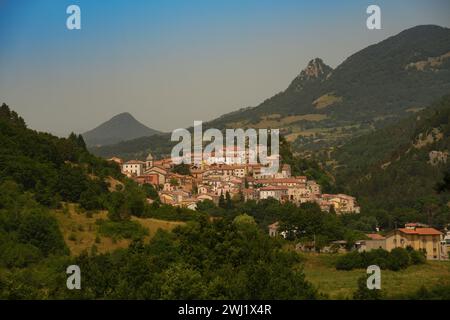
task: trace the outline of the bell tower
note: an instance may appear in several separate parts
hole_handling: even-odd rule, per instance
[[[146,169],[148,169],[152,167],[153,167],[153,155],[152,157],[151,153],[149,153],[146,159]]]

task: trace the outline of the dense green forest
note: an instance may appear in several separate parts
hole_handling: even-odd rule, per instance
[[[443,184],[445,173],[450,171],[450,159],[432,162],[430,158],[430,152],[435,151],[442,152],[445,156],[450,150],[450,96],[445,96],[428,108],[394,125],[382,129],[370,134],[357,138],[340,148],[332,155],[338,163],[336,170],[336,184],[343,191],[356,196],[362,206],[364,215],[375,217],[382,228],[393,228],[396,224],[400,226],[409,221],[418,221],[440,227],[445,226],[450,220],[449,204],[450,196],[444,187],[439,190],[439,185]]]
[[[71,298],[94,299],[224,299],[312,299],[317,297],[317,293],[310,284],[306,282],[299,266],[299,257],[295,253],[282,251],[280,244],[263,235],[252,221],[247,219],[221,220],[211,224],[204,216],[186,227],[177,229],[172,233],[160,231],[147,246],[139,241],[133,242],[128,249],[116,251],[110,254],[94,255],[89,256],[85,254],[74,258],[65,257],[49,259],[33,268],[25,270],[18,270],[0,279],[0,298]],[[65,265],[78,264],[83,272],[83,290],[68,291],[65,287]]]

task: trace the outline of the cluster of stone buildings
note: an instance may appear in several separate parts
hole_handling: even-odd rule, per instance
[[[200,165],[190,167],[190,175],[182,175],[174,172],[175,166],[170,158],[155,160],[150,153],[144,161],[135,160],[125,161],[116,157],[108,159],[119,164],[124,174],[141,184],[153,184],[157,190],[162,203],[195,210],[198,202],[206,200],[210,200],[218,204],[221,195],[229,194],[231,198],[241,197],[245,200],[260,200],[272,198],[282,202],[291,202],[298,205],[302,203],[313,202],[317,203],[324,212],[333,209],[337,214],[350,213],[359,213],[360,209],[354,197],[343,194],[322,194],[320,185],[316,181],[308,179],[304,176],[293,176],[289,165],[283,164],[279,171],[271,175],[263,174],[261,164],[250,164],[243,161],[236,163],[225,161],[217,163],[213,161],[205,161]],[[424,249],[427,253],[427,259],[439,260],[448,259],[448,251],[450,251],[450,232],[446,235],[436,229],[416,223],[411,223],[402,228],[396,229],[385,235],[375,234],[367,234],[368,239],[357,241],[354,250],[365,251],[381,248],[389,251],[398,247],[405,248],[409,246],[417,250]],[[287,233],[279,230],[279,224],[276,222],[269,226],[269,235],[274,236]],[[331,250],[331,247],[346,251],[346,242],[342,240],[334,242],[323,250]],[[315,244],[300,244],[300,250],[315,250]],[[236,153],[237,157],[245,157],[245,154]]]
[[[217,204],[221,195],[225,196],[227,192],[231,197],[241,197],[245,200],[260,200],[273,198],[281,202],[289,201],[298,204],[309,202],[316,202],[325,211],[334,210],[337,214],[348,213],[358,213],[360,209],[354,197],[343,194],[322,194],[320,185],[315,180],[309,180],[304,176],[292,176],[290,165],[284,164],[276,173],[269,175],[265,173],[261,164],[250,164],[244,160],[237,163],[208,161],[203,161],[201,165],[190,166],[190,175],[181,175],[173,172],[174,166],[171,158],[155,160],[150,153],[145,161],[133,160],[125,162],[115,156],[109,160],[114,161],[120,165],[124,174],[142,184],[151,184],[157,187],[161,201],[167,204],[195,209],[198,201],[211,200]],[[236,157],[246,158],[245,154],[236,153]]]

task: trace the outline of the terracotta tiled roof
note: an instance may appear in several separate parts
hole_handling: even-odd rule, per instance
[[[247,167],[244,165],[219,165],[218,168],[220,170],[231,170],[240,169],[244,169]]]
[[[125,163],[126,164],[143,164],[141,165],[145,164],[145,162],[137,160],[130,160]]]
[[[278,178],[276,179],[261,179],[255,180],[255,183],[261,183],[259,184],[268,183],[295,183],[300,184],[301,182],[296,178]]]
[[[433,228],[422,228],[410,229],[404,228],[399,228],[398,230],[406,234],[428,235],[440,235],[443,234],[439,231]]]
[[[373,240],[384,240],[385,238],[384,236],[377,234],[366,234],[366,236]]]
[[[264,187],[259,190],[263,191],[278,190],[288,190],[288,188],[287,187],[277,186],[266,186],[268,187]]]

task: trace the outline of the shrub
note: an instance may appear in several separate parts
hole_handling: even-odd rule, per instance
[[[20,242],[24,243],[28,243],[40,249],[42,253],[46,256],[50,254],[60,254],[66,252],[66,247],[61,233],[60,232],[56,219],[43,210],[31,210],[23,215],[17,231]]]
[[[123,238],[128,239],[139,239],[147,235],[148,235],[148,230],[143,227],[142,225],[137,222],[128,220],[124,221],[113,221],[97,220],[97,224],[100,226],[98,231],[101,235],[109,237],[115,239],[119,239]]]
[[[409,252],[409,253],[411,261],[411,264],[415,265],[419,264],[423,264],[426,263],[426,255],[424,251],[419,251],[413,250]]]
[[[388,267],[389,252],[383,249],[377,249],[371,251],[367,253],[369,258],[367,262],[364,266],[375,265],[379,266],[382,269],[387,269]]]
[[[426,259],[423,251],[418,251],[411,249],[396,248],[389,252],[383,249],[378,249],[367,252],[360,252],[354,251],[340,257],[337,261],[335,266],[337,270],[350,270],[360,268],[366,268],[371,265],[376,265],[383,269],[389,269],[395,271],[407,268],[410,265],[426,263]]]
[[[156,205],[147,206],[146,211],[144,216],[147,218],[152,218],[164,220],[175,221],[188,221],[193,220],[199,215],[198,212],[185,208],[175,207],[168,205],[163,205],[159,206],[155,204]]]
[[[399,271],[398,270],[407,268],[410,264],[410,256],[408,253],[408,251],[402,248],[395,248],[390,252],[388,262],[388,269],[395,271]]]
[[[337,260],[336,267],[337,270],[351,270],[357,268],[362,268],[363,266],[363,261],[362,256],[359,252],[355,251],[353,251],[341,257]]]
[[[28,244],[24,244],[11,242],[5,242],[0,248],[0,265],[10,268],[16,267],[19,268],[23,268],[42,259],[42,254],[40,250],[36,247],[32,245]]]

